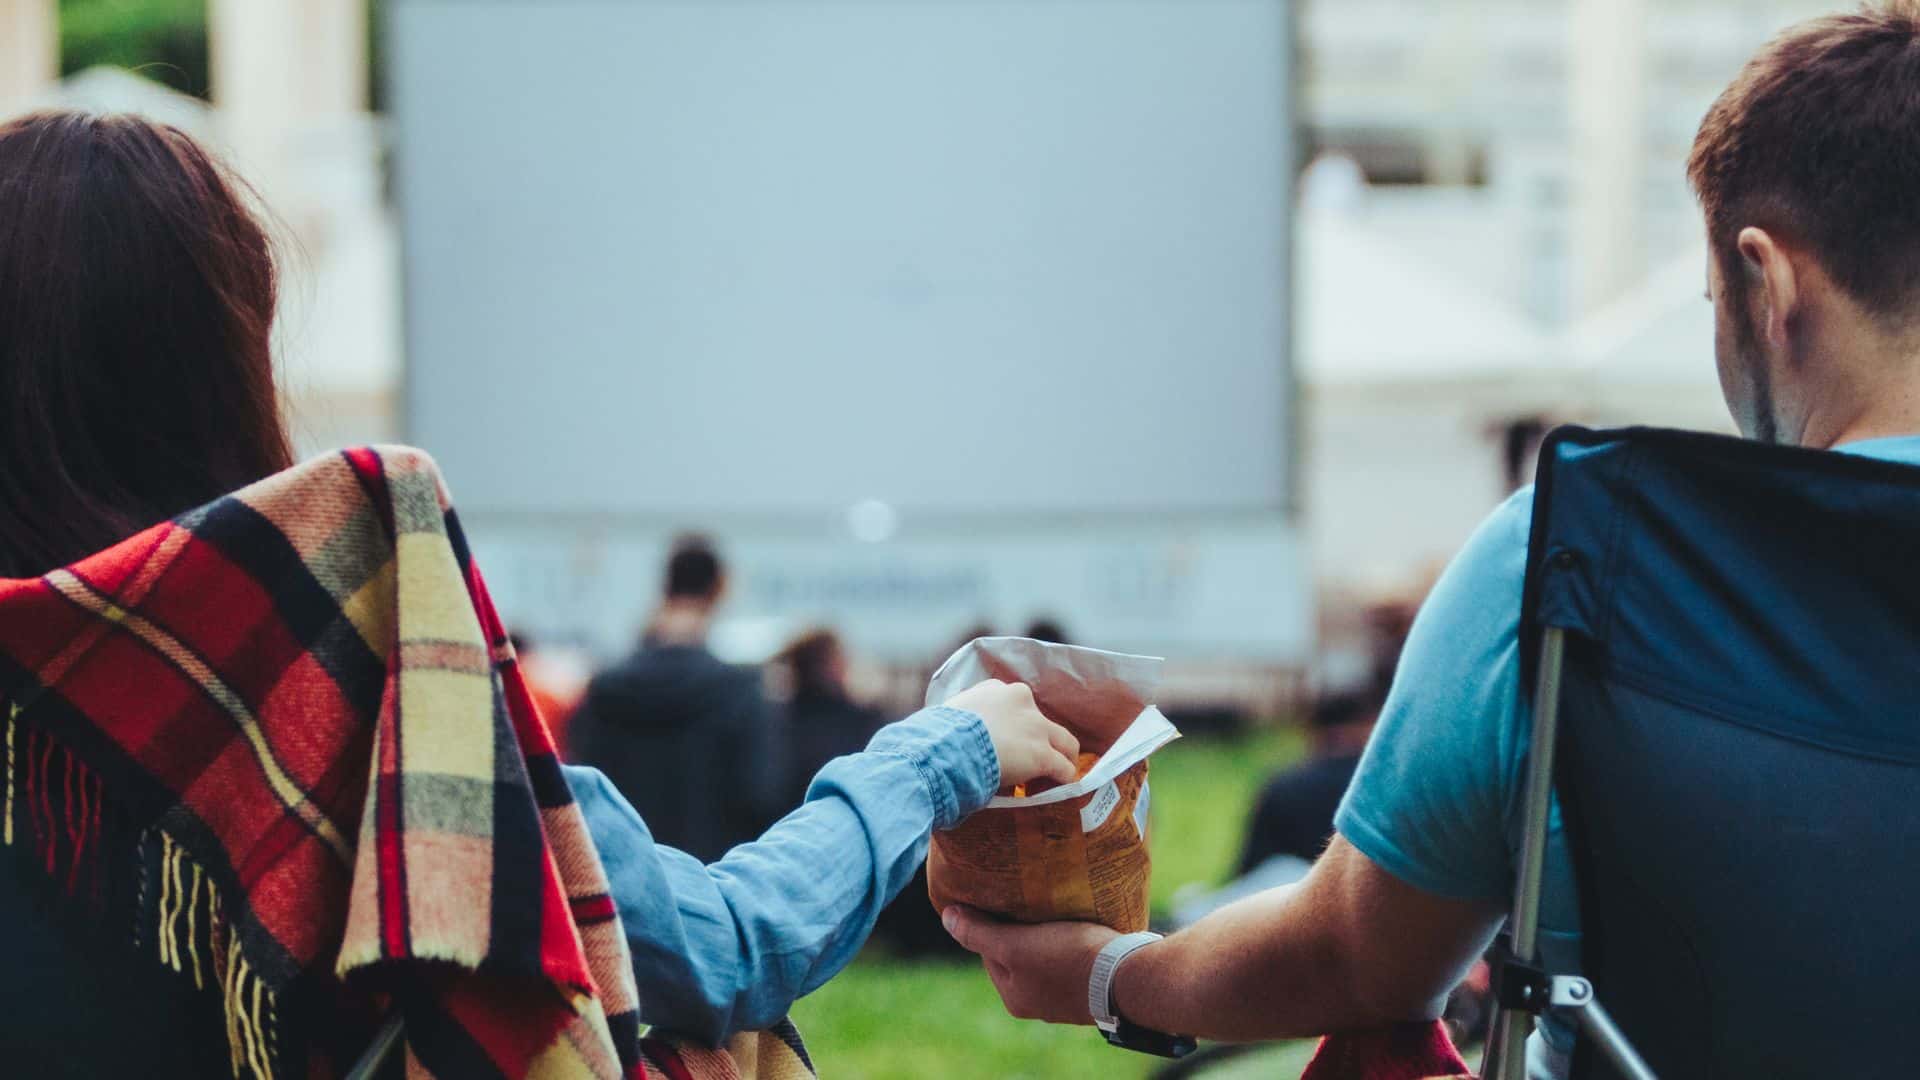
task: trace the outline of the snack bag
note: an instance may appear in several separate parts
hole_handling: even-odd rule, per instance
[[[1150,798],[1147,757],[1179,734],[1152,703],[1161,660],[1017,638],[980,638],[960,648],[932,678],[926,700],[935,705],[990,677],[1030,685],[1042,714],[1073,731],[1081,742],[1080,775],[1074,782],[1055,786],[1045,781],[1003,792],[967,821],[933,837],[927,867],[930,898],[937,910],[956,902],[1019,921],[1084,920],[1129,932],[1147,928],[1150,862],[1146,840]]]

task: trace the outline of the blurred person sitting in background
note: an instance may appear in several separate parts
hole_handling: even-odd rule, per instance
[[[922,670],[916,680],[917,686],[924,687],[929,683],[938,670],[951,656],[969,643],[979,638],[996,636],[997,632],[991,623],[983,620],[969,625],[960,635],[941,648],[931,659],[931,663]]]
[[[783,648],[773,662],[784,673],[788,694],[781,711],[787,752],[784,801],[792,805],[802,799],[814,776],[832,759],[860,750],[887,719],[880,710],[855,701],[848,687],[849,661],[839,636],[829,629],[819,628],[804,632]]]
[[[1320,855],[1333,831],[1335,812],[1352,778],[1389,691],[1416,608],[1415,604],[1387,601],[1368,605],[1364,612],[1367,667],[1358,687],[1320,697],[1308,714],[1308,759],[1277,774],[1264,786],[1252,814],[1237,873],[1244,876],[1277,855],[1292,858],[1303,869]]]
[[[183,131],[138,118],[52,111],[0,123],[0,577],[34,578],[292,465],[274,376],[271,340],[277,278],[272,246],[240,184]],[[1077,740],[1038,712],[1026,687],[988,681],[878,732],[864,752],[835,760],[814,782],[802,807],[716,865],[657,843],[642,818],[598,770],[561,766],[605,869],[632,959],[643,1023],[708,1043],[770,1025],[847,963],[867,937],[877,913],[922,863],[932,829],[949,827],[986,804],[1002,785],[1073,777]],[[0,958],[33,955],[15,935],[57,934],[67,961],[24,969],[14,963],[0,982],[0,1062],[54,1062],[34,1075],[206,1076],[228,1071],[228,1048],[216,1012],[209,1032],[166,1011],[189,982],[158,964],[114,963],[114,951],[46,926],[33,875],[46,873],[26,845],[0,846]],[[696,620],[677,611],[656,629],[690,635]],[[101,1018],[139,1037],[99,1039]],[[634,777],[652,783],[674,766],[662,761]],[[457,903],[501,902],[482,888]]]
[[[548,729],[556,748],[566,747],[570,720],[585,692],[586,675],[569,656],[556,655],[556,651],[539,646],[525,631],[515,630],[509,633],[509,639],[530,694]]]
[[[1024,636],[1033,640],[1049,643],[1062,644],[1071,644],[1066,631],[1060,622],[1052,618],[1043,616],[1033,620],[1024,632]]]
[[[1320,855],[1333,831],[1335,811],[1352,778],[1379,711],[1379,702],[1361,690],[1325,695],[1314,702],[1307,715],[1308,758],[1275,774],[1263,785],[1250,818],[1236,873],[1245,876],[1277,857],[1293,860],[1302,870]]]
[[[785,647],[773,663],[785,673],[790,693],[782,711],[788,755],[785,793],[790,804],[804,798],[816,776],[833,760],[859,750],[887,720],[881,710],[855,701],[848,687],[848,658],[839,636],[826,628],[804,632]],[[877,916],[871,937],[899,955],[910,956],[960,952],[944,930],[928,896],[924,866],[915,869],[910,880]]]
[[[1420,610],[1382,716],[1337,814],[1335,837],[1302,883],[1245,899],[1126,957],[1112,976],[1109,1011],[1142,1028],[1239,1042],[1314,1035],[1432,1017],[1505,920],[1518,860],[1518,816],[1531,709],[1521,690],[1519,628],[1533,495],[1529,486],[1496,508],[1457,556]],[[1756,440],[1920,466],[1920,134],[1920,2],[1891,0],[1794,26],[1763,47],[1707,112],[1692,147],[1687,174],[1704,212],[1708,236],[1707,297],[1716,312],[1715,357],[1725,402],[1742,435]],[[990,977],[1015,1016],[1089,1024],[1089,972],[1115,932],[1080,922],[1017,927],[951,907],[946,916],[958,939],[984,957]],[[1549,835],[1541,925],[1543,967],[1556,972],[1579,971],[1581,921],[1565,835]],[[1528,1049],[1534,1077],[1568,1076],[1574,1035],[1566,1020],[1548,1013]],[[1727,904],[1767,903],[1765,895],[1741,895]]]
[[[760,833],[784,807],[783,740],[758,670],[729,664],[715,657],[706,644],[715,611],[725,596],[728,576],[719,555],[707,538],[689,535],[674,542],[664,567],[663,596],[635,652],[593,678],[570,724],[568,760],[599,769],[644,816],[658,840],[709,862]]]
[[[924,863],[914,868],[911,878],[879,915],[873,931],[873,938],[897,955],[905,957],[954,956],[965,954],[945,930],[930,900]],[[953,653],[977,638],[995,636],[991,623],[980,621],[969,626],[942,648],[920,675],[918,681],[923,687],[935,672]]]
[[[934,657],[932,666],[929,670],[929,675],[940,666],[956,652],[978,638],[995,636],[998,632],[992,623],[983,620],[971,624],[965,629]]]

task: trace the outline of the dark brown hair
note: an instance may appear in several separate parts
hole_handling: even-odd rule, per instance
[[[137,117],[41,112],[0,125],[0,576],[41,573],[290,465],[291,452],[278,407],[269,340],[277,293],[273,248],[237,181],[183,131]]]
[[[1873,313],[1906,321],[1920,288],[1920,2],[1895,0],[1865,7],[1857,13],[1813,19],[1790,28],[1761,49],[1711,107],[1697,134],[1687,171],[1706,215],[1710,245],[1735,296],[1742,295],[1735,245],[1740,228],[1755,225],[1808,249],[1840,287]]]
[[[669,599],[708,600],[718,593],[725,573],[723,564],[713,544],[706,536],[688,534],[677,538],[672,545],[664,576],[663,593]]]
[[[830,629],[816,628],[805,632],[788,643],[776,657],[776,663],[785,666],[790,677],[792,694],[795,698],[844,697],[847,691],[831,670],[833,664],[844,655],[839,636]]]

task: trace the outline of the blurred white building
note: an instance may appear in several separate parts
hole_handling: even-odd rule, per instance
[[[1760,44],[1791,22],[1846,6],[1829,0],[1469,0],[1321,0],[1301,7],[1305,137],[1318,160],[1302,189],[1298,363],[1305,388],[1307,527],[1322,585],[1365,591],[1394,588],[1452,552],[1505,490],[1496,435],[1507,421],[1537,416],[1593,424],[1645,423],[1727,430],[1712,363],[1712,317],[1704,297],[1705,245],[1683,164],[1706,107]]]

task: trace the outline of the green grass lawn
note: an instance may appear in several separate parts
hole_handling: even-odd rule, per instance
[[[1157,1060],[1108,1049],[1091,1029],[1051,1026],[1008,1019],[984,973],[972,963],[901,961],[871,949],[844,973],[796,1007],[795,1016],[827,1080],[916,1080],[947,1077],[1040,1078],[1092,1078],[1122,1080],[1148,1076]],[[1298,757],[1301,743],[1293,732],[1264,732],[1247,736],[1180,740],[1153,757],[1151,844],[1154,861],[1152,892],[1155,911],[1165,911],[1176,889],[1191,882],[1218,883],[1232,867],[1255,791],[1272,770]],[[1208,1080],[1297,1076],[1312,1048],[1303,1043],[1276,1047],[1208,1072]]]

